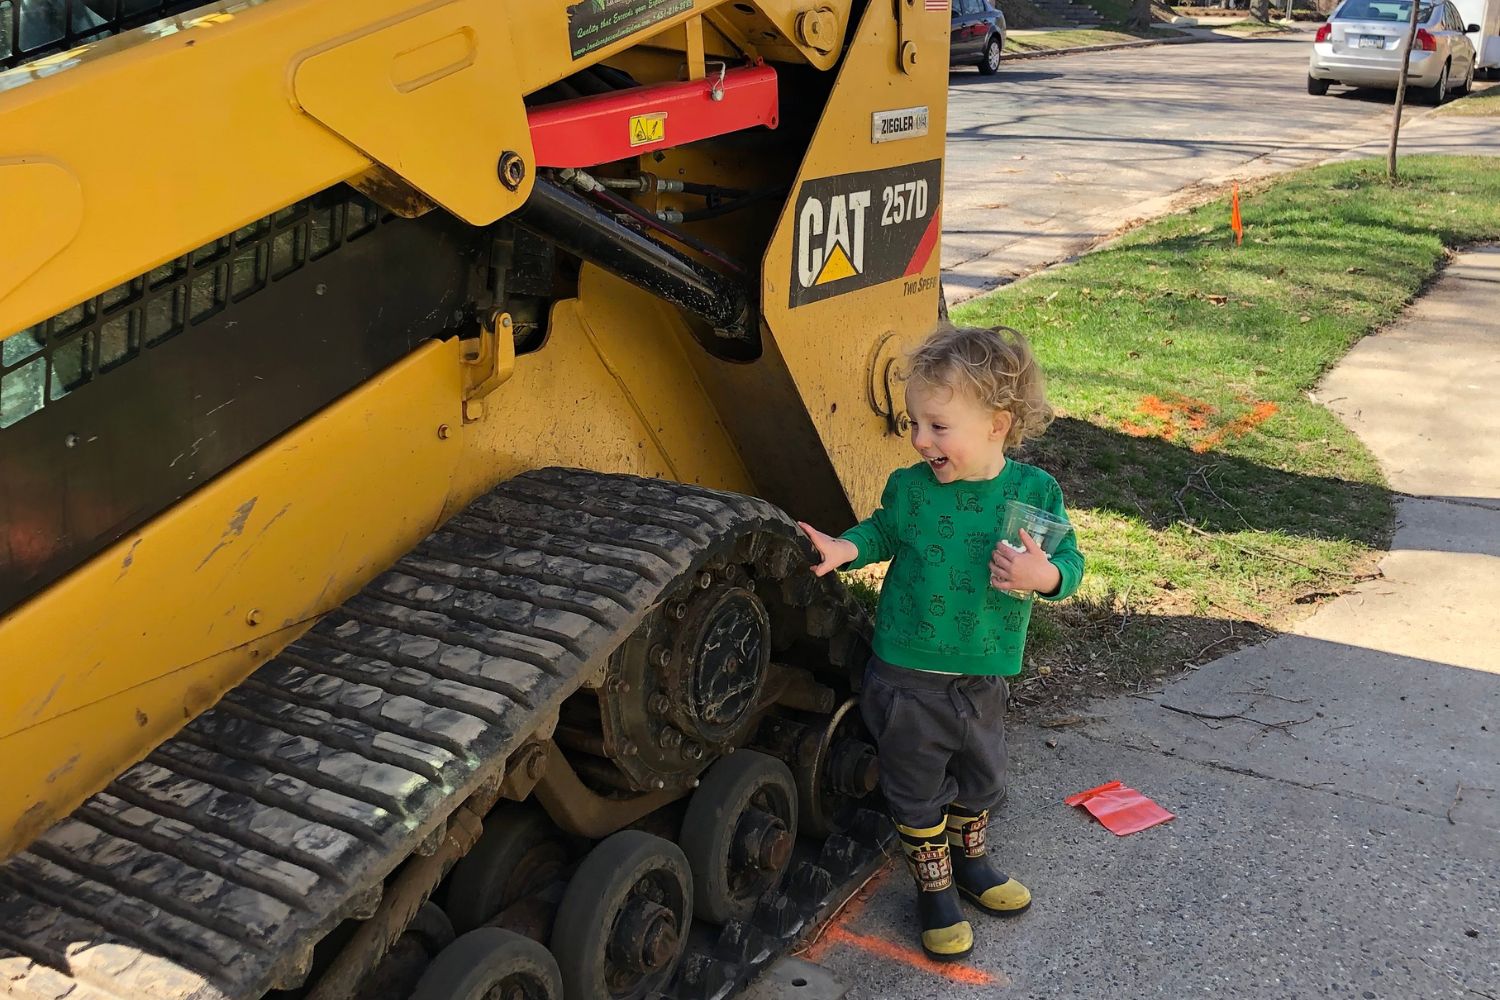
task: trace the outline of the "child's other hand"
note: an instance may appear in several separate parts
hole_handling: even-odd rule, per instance
[[[858,549],[852,542],[830,536],[804,522],[798,522],[799,527],[805,532],[815,545],[822,559],[813,569],[814,573],[820,577],[857,557]]]
[[[990,581],[992,586],[1003,591],[1050,593],[1056,590],[1061,580],[1061,573],[1031,536],[1022,529],[1020,538],[1025,550],[1018,552],[1003,541],[997,544],[990,562]]]

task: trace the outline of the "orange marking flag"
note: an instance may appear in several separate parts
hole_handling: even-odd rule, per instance
[[[1064,799],[1066,805],[1074,807],[1082,805],[1108,829],[1120,837],[1141,831],[1172,819],[1175,816],[1138,791],[1117,781],[1112,781]]]
[[[1238,185],[1235,185],[1232,193],[1230,226],[1235,235],[1237,246],[1242,244],[1243,228],[1240,207],[1240,195]]]

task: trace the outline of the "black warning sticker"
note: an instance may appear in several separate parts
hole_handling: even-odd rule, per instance
[[[571,57],[575,59],[628,36],[644,30],[659,22],[692,9],[694,0],[583,0],[567,8]]]
[[[807,180],[797,195],[795,240],[790,287],[790,308],[794,308],[925,271],[937,247],[942,176],[940,159],[871,171]]]

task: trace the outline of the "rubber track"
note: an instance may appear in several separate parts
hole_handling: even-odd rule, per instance
[[[486,780],[493,779],[541,720],[601,667],[674,582],[731,549],[746,533],[767,532],[804,544],[786,515],[763,501],[682,484],[547,468],[512,479],[482,497],[183,730],[0,868],[0,983],[10,996],[51,1000],[248,1000],[297,983],[311,945],[367,902],[375,887]]]

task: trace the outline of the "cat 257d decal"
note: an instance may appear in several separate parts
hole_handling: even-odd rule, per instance
[[[796,239],[790,286],[790,307],[797,307],[900,278],[921,275],[927,268],[938,245],[942,172],[940,159],[926,162],[809,180],[800,187],[796,203]]]

